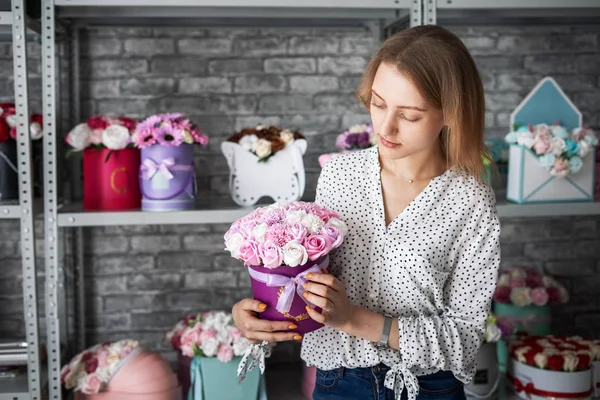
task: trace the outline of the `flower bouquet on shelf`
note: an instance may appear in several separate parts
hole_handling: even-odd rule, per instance
[[[0,201],[7,200],[19,200],[18,182],[17,131],[17,121],[15,105],[11,103],[0,103]],[[42,159],[42,131],[43,125],[42,116],[38,114],[33,114],[30,118],[30,137],[32,141],[31,151],[34,168],[34,174],[33,178],[34,186],[37,190],[36,195],[41,195],[41,187],[42,175],[41,168],[43,164]]]
[[[198,399],[215,400],[225,398],[233,400],[254,400],[258,398],[261,391],[266,389],[258,371],[248,375],[246,380],[242,383],[238,383],[237,374],[237,366],[243,356],[250,347],[250,343],[233,324],[231,313],[212,311],[188,315],[178,322],[175,327],[168,331],[165,338],[178,353],[179,377],[182,386],[184,397],[190,400]]]
[[[592,386],[593,341],[576,336],[536,336],[516,337],[509,342],[510,361],[507,376],[508,385],[522,398],[527,399],[568,398],[590,398],[594,392]]]
[[[77,125],[67,134],[65,141],[70,148],[68,155],[83,151],[83,206],[86,211],[116,211],[136,209],[140,209],[141,197],[137,177],[140,161],[140,154],[138,149],[134,148],[131,140],[136,124],[134,119],[121,116],[95,116]]]
[[[307,148],[307,142],[303,135],[298,132],[274,126],[259,125],[251,128],[246,128],[234,134],[221,144],[221,150],[227,160],[230,171],[229,187],[232,198],[236,204],[247,207],[255,204],[261,197],[266,196],[276,201],[297,201],[303,196],[305,185],[305,174],[303,160],[303,156]]]
[[[61,382],[66,388],[75,390],[75,400],[133,400],[137,399],[158,400],[179,400],[181,396],[181,389],[178,385],[177,379],[167,361],[157,354],[144,349],[140,346],[139,342],[132,340],[121,340],[116,342],[99,344],[89,348],[75,356],[61,371]]]
[[[320,166],[323,167],[329,160],[338,155],[354,151],[366,149],[373,146],[377,143],[377,136],[371,124],[358,124],[352,126],[350,129],[338,135],[336,142],[336,147],[340,152],[322,154],[318,159]]]
[[[509,164],[507,180],[507,199],[518,204],[553,202],[586,202],[593,201],[595,152],[598,142],[596,135],[583,124],[582,114],[559,86],[555,80],[550,77],[544,77],[510,115],[509,133],[505,135],[505,140],[509,145]]]
[[[208,144],[208,137],[196,125],[179,113],[153,115],[139,123],[132,139],[135,146],[141,150],[141,164],[139,181],[142,193],[142,209],[150,211],[171,211],[193,209],[195,205],[196,189],[196,178],[194,164],[194,143],[205,148]]]

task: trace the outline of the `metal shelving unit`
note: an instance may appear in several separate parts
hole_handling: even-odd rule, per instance
[[[36,283],[36,260],[34,219],[36,215],[33,198],[31,147],[29,119],[29,107],[27,39],[28,31],[40,26],[26,16],[25,0],[12,0],[12,12],[0,12],[0,36],[12,41],[14,82],[14,93],[17,122],[17,140],[19,201],[0,203],[0,219],[10,219],[19,220],[20,224],[22,279],[25,331],[27,346],[27,375],[22,375],[15,378],[0,379],[0,400],[41,400],[45,382],[45,373],[40,362],[40,353]]]
[[[411,26],[422,24],[422,0],[308,0],[298,3],[275,0],[42,0],[42,55],[44,135],[44,195],[46,288],[46,312],[49,360],[48,370],[50,400],[62,399],[60,369],[68,352],[65,313],[61,308],[62,286],[64,270],[61,259],[62,233],[67,227],[74,227],[75,241],[82,244],[81,226],[172,224],[209,224],[230,223],[248,213],[250,209],[237,208],[225,209],[206,207],[195,210],[169,213],[131,212],[84,212],[80,204],[63,204],[59,199],[58,174],[59,156],[57,148],[63,134],[57,128],[57,84],[56,49],[57,25],[65,19],[72,23],[70,42],[71,46],[71,99],[75,122],[79,120],[79,91],[77,85],[79,78],[79,26],[94,25],[124,26],[149,24],[156,25],[207,25],[216,17],[232,26],[249,26],[267,20],[281,25],[308,26],[330,25],[337,26],[357,26],[358,22],[372,28],[377,40],[381,40],[387,29],[393,29],[400,25]],[[82,272],[83,256],[82,245],[74,251],[79,290],[78,297],[82,300],[83,277]],[[84,310],[80,306],[77,311],[78,318],[77,347],[84,347],[83,322]]]

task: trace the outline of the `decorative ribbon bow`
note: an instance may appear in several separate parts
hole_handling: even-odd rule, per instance
[[[264,341],[259,344],[254,344],[249,347],[242,358],[238,366],[237,373],[239,382],[241,382],[245,379],[247,374],[251,371],[258,365],[262,375],[265,369],[265,359],[271,356],[271,347],[267,341]]]
[[[262,273],[251,268],[248,269],[251,277],[256,280],[265,284],[270,287],[284,287],[275,309],[282,313],[289,313],[294,297],[294,286],[300,298],[309,306],[314,307],[314,305],[304,298],[304,285],[307,281],[306,276],[311,273],[321,273],[323,268],[327,267],[329,263],[329,256],[326,256],[320,263],[314,265],[310,268],[300,273],[294,277],[288,277],[283,275]]]
[[[402,363],[393,365],[391,369],[386,374],[384,384],[386,387],[394,391],[395,397],[396,400],[400,400],[404,389],[406,386],[409,400],[415,400],[419,392],[419,387],[417,377]]]
[[[508,381],[513,385],[515,392],[519,393],[524,391],[529,397],[533,395],[541,397],[553,398],[566,399],[578,399],[585,398],[590,396],[592,392],[591,388],[585,392],[573,393],[569,393],[548,391],[540,389],[535,388],[533,382],[529,382],[525,384],[518,379],[509,374],[507,374]]]
[[[180,165],[176,165],[173,157],[169,157],[164,159],[158,164],[154,161],[152,159],[146,158],[143,162],[141,167],[142,177],[145,180],[150,180],[155,174],[159,172],[163,174],[168,180],[172,180],[174,177],[171,171],[188,171],[192,169],[192,166]]]

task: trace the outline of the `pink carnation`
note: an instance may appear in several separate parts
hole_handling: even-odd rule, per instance
[[[232,360],[233,356],[233,349],[231,345],[227,344],[221,344],[218,349],[217,356],[218,360],[222,362],[228,362]]]
[[[194,357],[195,353],[194,352],[193,345],[198,346],[201,342],[200,337],[201,339],[201,333],[204,333],[200,329],[192,328],[187,327],[181,336],[181,345],[180,345],[182,353],[186,356],[190,357]]]
[[[202,331],[199,337],[199,343],[203,343],[208,340],[217,337],[217,332],[213,329],[208,329],[203,331]]]
[[[90,374],[86,379],[82,389],[82,393],[87,394],[94,394],[99,392],[103,383],[100,380],[95,374]]]
[[[546,305],[549,299],[549,297],[548,293],[544,287],[537,287],[533,289],[532,290],[530,294],[530,295],[532,303],[537,306],[542,306]]]
[[[323,236],[318,234],[313,234],[306,239],[304,246],[306,249],[309,259],[313,261],[316,260],[325,255],[328,254],[331,249],[327,239]]]

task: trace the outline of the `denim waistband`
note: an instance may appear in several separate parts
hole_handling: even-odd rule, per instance
[[[339,375],[353,375],[369,377],[373,376],[373,374],[378,375],[385,375],[391,368],[382,363],[371,367],[349,368],[344,367],[340,367],[336,369]],[[417,376],[417,380],[442,379],[456,379],[451,371],[439,371],[429,375]]]

